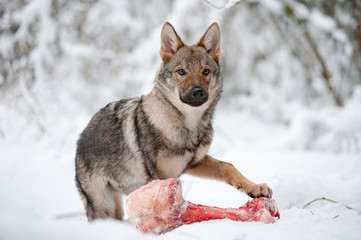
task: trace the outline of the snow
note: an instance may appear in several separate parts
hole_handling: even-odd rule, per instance
[[[228,108],[219,108],[215,120],[216,135],[210,154],[219,159],[231,162],[246,176],[256,182],[267,182],[274,191],[274,197],[280,209],[281,217],[275,224],[269,225],[258,223],[240,223],[223,220],[210,221],[181,227],[160,237],[162,239],[257,239],[261,238],[278,239],[359,239],[361,235],[361,188],[361,160],[359,155],[350,153],[339,153],[283,149],[272,145],[262,148],[268,142],[277,138],[277,131],[280,135],[284,130],[280,128],[264,127],[261,131],[256,123],[243,127],[250,128],[243,136],[239,122],[245,124],[240,112],[229,112]],[[111,220],[99,220],[89,224],[85,217],[82,203],[76,189],[74,179],[74,161],[75,143],[79,132],[73,132],[64,137],[62,145],[58,140],[50,139],[23,142],[15,141],[2,143],[0,149],[0,213],[0,234],[2,239],[97,239],[101,238],[114,239],[124,238],[131,239],[151,239],[156,237],[141,234],[130,223]],[[224,183],[183,175],[181,178],[183,182],[183,194],[185,199],[195,203],[221,207],[239,207],[250,199]],[[316,202],[303,209],[308,202],[321,197],[326,197],[339,202],[338,204],[322,201]],[[254,139],[248,142],[247,137],[252,132],[258,135],[273,136],[258,142]],[[351,207],[355,210],[347,209],[343,204]]]
[[[335,23],[331,18],[324,15],[319,12],[320,11],[314,10],[316,11],[311,12],[310,16],[310,20],[314,26],[315,26],[325,31],[331,31],[336,28]]]
[[[0,19],[1,28],[0,43],[0,72],[4,72],[3,66],[13,69],[8,74],[0,75],[0,239],[258,239],[357,239],[361,239],[361,88],[353,57],[357,52],[347,30],[337,25],[335,19],[325,16],[321,11],[309,9],[297,1],[287,1],[300,19],[308,19],[307,26],[330,72],[331,82],[344,101],[344,107],[335,107],[319,73],[319,65],[305,39],[302,31],[285,18],[280,1],[252,2],[229,0],[187,1],[117,1],[103,0],[93,3],[63,1],[64,7],[50,13],[55,5],[43,0],[34,0],[17,7],[22,1],[11,1],[0,5],[5,11]],[[230,162],[253,182],[270,184],[282,216],[275,224],[239,223],[226,220],[212,221],[183,226],[162,236],[143,235],[127,221],[103,220],[87,223],[84,208],[75,186],[74,156],[77,138],[94,113],[109,102],[122,98],[146,94],[151,89],[153,80],[161,61],[158,54],[160,31],[165,20],[171,22],[186,44],[197,42],[211,22],[218,21],[222,32],[222,72],[224,79],[224,93],[214,119],[215,136],[209,154],[220,160]],[[248,196],[223,183],[182,175],[184,199],[196,203],[221,207],[240,207],[249,200]],[[344,9],[336,8],[336,14],[344,26],[353,21]],[[18,23],[20,27],[15,34],[7,34],[7,28],[11,23]],[[308,202],[323,197],[339,202],[317,201],[304,208]],[[7,11],[7,4],[12,4],[13,15]]]

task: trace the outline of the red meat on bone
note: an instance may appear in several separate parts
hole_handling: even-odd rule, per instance
[[[182,225],[197,222],[219,219],[229,219],[235,221],[273,223],[275,222],[275,217],[279,217],[279,212],[276,204],[273,199],[263,197],[254,199],[250,201],[240,208],[223,208],[213,207],[192,203],[183,199],[182,194],[182,186],[178,179],[173,178],[164,180],[155,180],[133,192],[129,195],[126,201],[126,210],[128,215],[129,221],[133,224],[140,230],[145,233],[161,234],[172,230]]]

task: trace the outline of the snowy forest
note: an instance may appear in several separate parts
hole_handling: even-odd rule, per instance
[[[107,232],[107,239],[141,239],[145,237],[129,224],[110,221],[88,225],[84,215],[71,214],[84,212],[74,181],[74,158],[77,139],[94,113],[111,101],[149,93],[161,61],[159,54],[161,28],[166,21],[170,22],[187,45],[195,44],[214,21],[220,25],[222,57],[220,61],[224,87],[222,98],[217,108],[214,121],[215,136],[210,152],[220,159],[230,162],[256,182],[267,182],[272,188],[281,213],[281,219],[271,227],[252,223],[245,225],[223,221],[197,224],[185,227],[163,236],[168,239],[256,239],[263,236],[272,239],[286,239],[291,234],[297,239],[355,239],[361,238],[361,65],[361,0],[140,0],[130,1],[92,0],[0,0],[0,212],[0,239],[97,239]],[[243,204],[248,198],[221,183],[185,176],[183,180],[186,197],[198,202],[229,207]],[[321,197],[329,198],[335,202],[319,201],[303,209],[308,202]],[[219,229],[228,232],[227,238]]]

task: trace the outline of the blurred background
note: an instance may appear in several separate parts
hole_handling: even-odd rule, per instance
[[[221,71],[224,81],[224,92],[215,114],[214,124],[215,134],[209,155],[231,163],[255,183],[266,182],[273,190],[282,217],[275,225],[249,224],[245,226],[227,221],[209,222],[187,226],[166,235],[163,239],[289,239],[289,235],[294,239],[361,239],[361,156],[361,0],[135,0],[0,0],[0,239],[95,239],[144,238],[130,224],[112,221],[99,221],[93,224],[87,224],[83,205],[75,186],[74,158],[78,137],[96,111],[112,101],[145,94],[151,91],[156,73],[161,63],[159,53],[161,28],[166,21],[170,22],[187,45],[195,44],[214,21],[221,27]],[[224,207],[239,207],[250,199],[224,183],[190,177],[185,174],[182,178],[184,199],[203,204]],[[330,198],[335,202],[319,201],[306,208],[307,203],[322,197]]]
[[[39,140],[50,138],[57,142],[67,141],[69,135],[78,135],[95,112],[110,101],[148,93],[152,87],[152,82],[161,62],[158,53],[160,45],[160,30],[165,21],[171,22],[184,42],[191,45],[197,42],[211,23],[217,21],[221,29],[222,54],[221,62],[224,81],[224,95],[219,107],[220,115],[234,116],[237,120],[236,126],[245,126],[251,122],[258,122],[269,129],[283,129],[272,136],[273,146],[297,149],[314,149],[336,152],[361,152],[361,0],[269,0],[265,1],[251,0],[246,1],[228,0],[152,0],[122,1],[98,0],[1,0],[0,7],[0,141]],[[267,131],[253,139],[256,143],[262,138],[267,138]]]

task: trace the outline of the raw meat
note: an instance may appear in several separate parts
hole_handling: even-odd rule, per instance
[[[250,201],[240,208],[223,208],[213,207],[192,203],[184,200],[182,196],[182,188],[179,180],[174,178],[164,180],[155,180],[133,192],[129,195],[126,201],[126,210],[128,215],[129,221],[133,224],[140,230],[145,233],[161,234],[172,230],[184,224],[192,224],[190,223],[219,219],[229,219],[235,221],[251,222],[252,221],[267,223],[275,223],[275,217],[280,217],[279,212],[275,202],[273,199],[261,197]]]

